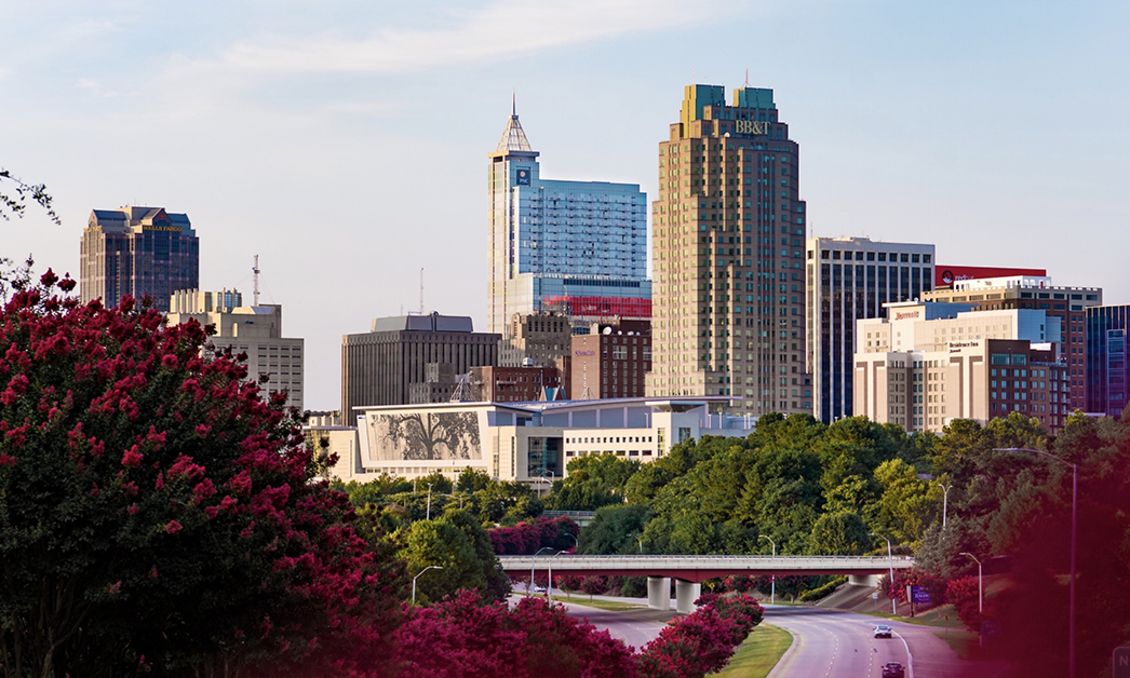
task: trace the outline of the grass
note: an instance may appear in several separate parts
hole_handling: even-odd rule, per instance
[[[727,666],[721,671],[711,675],[720,678],[764,678],[776,665],[784,653],[792,644],[794,638],[786,631],[773,625],[764,623],[757,626],[739,647]]]
[[[568,595],[563,595],[559,593],[555,593],[553,597],[553,601],[568,602],[573,604],[611,611],[622,611],[642,609],[645,606],[619,601],[611,601],[599,599],[590,599],[584,596]]]

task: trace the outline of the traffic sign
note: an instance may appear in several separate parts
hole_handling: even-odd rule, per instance
[[[1113,678],[1130,678],[1130,646],[1121,646],[1114,649],[1112,660],[1112,674]]]

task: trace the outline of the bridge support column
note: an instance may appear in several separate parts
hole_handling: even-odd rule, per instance
[[[671,586],[669,577],[659,577],[647,576],[648,603],[648,607],[652,609],[665,610],[670,610],[670,594]]]
[[[880,575],[872,574],[868,574],[864,575],[848,575],[848,584],[855,586],[877,587],[879,585]]]
[[[701,583],[687,581],[676,579],[676,609],[678,613],[689,614],[695,611],[696,607],[694,602],[701,594]]]

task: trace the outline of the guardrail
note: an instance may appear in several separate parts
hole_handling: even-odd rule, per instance
[[[569,572],[585,571],[646,572],[668,573],[677,571],[696,572],[778,572],[782,571],[824,573],[881,572],[890,569],[907,569],[913,567],[915,559],[905,556],[755,556],[733,555],[583,555],[563,554],[552,562],[554,571]],[[548,566],[550,555],[498,556],[504,570],[516,572]]]

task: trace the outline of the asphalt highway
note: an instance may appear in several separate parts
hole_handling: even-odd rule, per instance
[[[902,663],[906,670],[906,678],[992,678],[996,673],[992,667],[961,660],[944,640],[937,635],[939,629],[883,619],[866,615],[835,610],[806,607],[766,606],[765,620],[790,632],[794,638],[793,644],[770,674],[771,678],[798,676],[817,678],[881,678],[883,665],[892,662]],[[888,624],[896,634],[891,639],[875,639],[872,632],[877,624]]]

